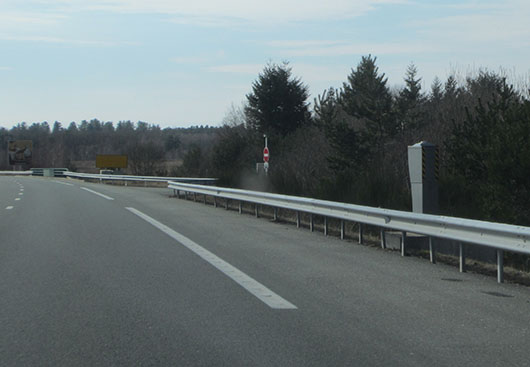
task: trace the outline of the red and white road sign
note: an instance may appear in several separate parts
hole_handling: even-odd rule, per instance
[[[263,160],[264,162],[268,162],[269,160],[269,151],[268,147],[265,147],[263,153]]]

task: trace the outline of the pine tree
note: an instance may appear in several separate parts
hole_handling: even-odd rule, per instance
[[[324,91],[323,94],[318,96],[314,101],[314,113],[315,115],[314,119],[317,126],[322,127],[327,126],[333,123],[336,119],[338,115],[338,93],[334,88],[330,88]]]
[[[436,76],[433,81],[431,85],[431,88],[430,101],[436,103],[440,102],[443,97],[443,85],[439,78]]]
[[[387,138],[393,136],[396,132],[396,123],[392,111],[392,98],[387,85],[387,80],[384,73],[379,75],[379,70],[375,63],[377,58],[370,55],[365,57],[363,56],[361,61],[348,77],[348,83],[344,83],[343,88],[342,100],[346,112],[352,116],[360,120],[364,126],[364,136],[373,144],[378,146],[378,150],[382,152],[382,146]]]
[[[264,134],[283,136],[292,132],[310,122],[310,115],[307,100],[309,95],[307,87],[297,78],[293,78],[291,69],[286,62],[282,65],[268,64],[258,78],[253,84],[251,93],[247,95],[248,105],[245,109],[245,113],[248,126],[252,129]]]
[[[461,190],[467,190],[466,205],[475,207],[478,211],[472,214],[477,217],[484,219],[530,225],[530,148],[528,144],[530,133],[530,101],[521,102],[519,95],[504,80],[502,85],[497,87],[496,94],[491,101],[485,103],[479,100],[478,105],[472,110],[467,110],[466,120],[458,124],[454,124],[452,134],[448,144],[450,166],[454,175],[467,184]]]
[[[400,123],[400,130],[403,131],[417,129],[424,123],[424,115],[421,109],[424,98],[421,92],[421,78],[417,78],[417,69],[414,64],[411,63],[407,68],[406,75],[404,79],[405,83],[405,87],[401,90],[397,99],[397,106]]]
[[[444,96],[447,98],[456,98],[458,94],[460,91],[458,87],[458,84],[454,75],[450,75],[445,83],[444,89]]]
[[[412,62],[407,68],[406,75],[404,79],[405,83],[405,88],[400,92],[400,96],[405,100],[411,104],[415,104],[422,99],[421,88],[421,78],[417,78],[417,68]]]
[[[351,123],[351,118],[344,111],[340,92],[330,88],[315,100],[314,113],[315,111],[315,123],[324,133],[333,151],[333,153],[327,157],[329,168],[336,172],[344,172],[353,169],[359,168],[363,157],[360,137],[358,132],[354,128]]]

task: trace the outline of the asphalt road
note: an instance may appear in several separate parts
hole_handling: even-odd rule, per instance
[[[411,257],[403,258],[396,253],[363,246],[291,226],[171,197],[168,189],[122,187],[48,178],[0,176],[0,366],[461,366],[530,366],[530,288],[509,284],[497,284],[495,278],[474,274],[461,274],[454,268]]]

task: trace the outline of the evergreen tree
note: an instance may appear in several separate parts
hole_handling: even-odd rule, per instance
[[[458,84],[454,75],[450,75],[445,83],[444,90],[444,96],[447,98],[456,98],[458,95],[460,91]]]
[[[346,172],[359,167],[363,157],[359,134],[353,126],[351,117],[346,114],[343,108],[341,94],[332,87],[316,98],[314,107],[315,117],[314,117],[316,126],[323,130],[327,138],[332,149],[332,153],[327,158],[329,164],[329,168],[336,172]]]
[[[433,81],[431,87],[430,101],[436,103],[440,102],[442,100],[443,96],[443,85],[439,78],[436,76]]]
[[[212,161],[215,177],[219,177],[221,185],[239,186],[241,177],[251,170],[255,170],[254,162],[256,162],[256,156],[259,152],[261,145],[254,144],[253,134],[243,124],[235,125],[226,124],[219,128],[217,134],[217,141],[213,148]],[[258,151],[254,151],[257,147]]]
[[[417,77],[417,68],[412,62],[407,68],[406,75],[404,79],[405,83],[405,88],[400,92],[400,96],[406,101],[411,104],[415,104],[422,99],[421,88],[421,78]]]
[[[61,123],[57,121],[56,120],[53,126],[52,134],[54,135],[58,134],[63,131],[63,129]]]
[[[480,99],[482,102],[486,103],[492,99],[499,95],[500,91],[503,90],[504,86],[506,83],[506,78],[502,76],[492,72],[485,70],[481,70],[477,76],[473,78],[469,76],[466,80],[466,85],[465,89],[470,95],[470,97],[476,100]]]
[[[384,74],[379,74],[379,70],[376,64],[376,58],[370,55],[362,58],[356,69],[348,76],[348,83],[344,83],[343,87],[342,102],[347,113],[352,116],[360,120],[364,125],[366,138],[378,147],[378,151],[382,151],[382,146],[386,138],[394,135],[396,131],[396,123],[392,111],[392,98],[387,85],[387,79]]]
[[[252,86],[252,93],[247,95],[248,105],[244,108],[248,126],[252,129],[264,134],[283,136],[292,132],[308,123],[310,119],[307,100],[309,95],[307,87],[298,79],[292,77],[292,73],[286,62],[282,65],[268,64],[264,69]]]
[[[530,148],[528,144],[530,133],[530,101],[520,102],[519,95],[504,81],[493,100],[486,104],[480,101],[475,109],[467,111],[467,118],[463,123],[455,124],[448,145],[450,156],[449,162],[454,176],[466,183],[459,189],[466,191],[462,196],[467,203],[461,203],[476,210],[467,214],[484,219],[530,225]]]
[[[338,115],[338,109],[339,105],[338,100],[339,99],[338,92],[334,88],[330,88],[324,91],[323,94],[318,96],[314,101],[314,116],[315,124],[320,127],[324,127],[332,124],[336,119]]]
[[[401,131],[417,129],[424,123],[423,119],[424,117],[421,109],[424,98],[421,92],[421,78],[417,78],[417,69],[414,64],[411,63],[407,68],[406,75],[404,79],[405,83],[405,87],[400,92],[397,101],[398,114],[400,122],[400,129]]]

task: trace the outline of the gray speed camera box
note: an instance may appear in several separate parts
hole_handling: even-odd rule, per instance
[[[412,199],[412,206],[413,212],[419,213],[438,214],[438,150],[436,145],[423,141],[408,147],[408,160]]]

